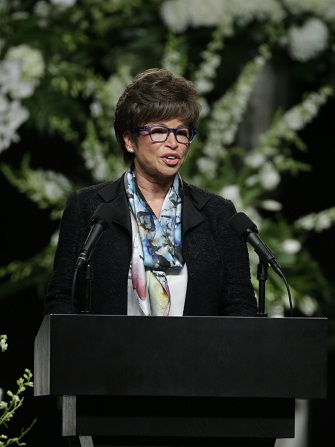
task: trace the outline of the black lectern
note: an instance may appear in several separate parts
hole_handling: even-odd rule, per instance
[[[327,352],[326,342],[327,320],[322,318],[181,317],[146,317],[82,315],[50,315],[45,317],[35,341],[35,396],[50,395],[63,395],[62,434],[80,442],[82,447],[89,447],[99,443],[114,446],[258,446],[273,445],[274,438],[294,438],[295,398],[312,399],[326,397]]]

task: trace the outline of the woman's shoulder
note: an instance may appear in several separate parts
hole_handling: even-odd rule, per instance
[[[115,180],[110,180],[108,181],[107,181],[91,185],[83,187],[75,191],[70,195],[84,196],[82,197],[93,195],[99,193],[99,191],[115,183]]]
[[[188,182],[183,182],[184,191],[194,200],[201,201],[210,205],[218,205],[225,206],[229,208],[234,208],[232,201],[223,197],[218,194],[201,188],[195,185],[187,183]]]
[[[111,180],[109,181],[103,182],[83,187],[76,190],[71,193],[68,197],[66,201],[64,212],[65,215],[84,215],[86,218],[92,214],[95,210],[104,200],[103,196],[105,191],[113,188],[117,181],[115,180]]]
[[[83,187],[72,192],[69,196],[67,202],[77,201],[81,201],[92,200],[96,199],[100,201],[102,199],[106,201],[110,200],[111,197],[120,193],[121,190],[120,187],[123,184],[122,177],[115,180],[110,180],[103,182]]]

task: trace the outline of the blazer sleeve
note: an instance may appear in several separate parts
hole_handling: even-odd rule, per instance
[[[52,277],[48,286],[47,293],[45,297],[45,314],[58,313],[68,314],[74,312],[79,312],[78,300],[75,295],[72,307],[71,297],[75,266],[79,251],[89,231],[90,220],[92,209],[86,204],[86,210],[82,210],[81,201],[77,192],[73,192],[69,197],[64,210],[60,225],[59,238],[54,260],[54,269]],[[77,285],[76,290],[80,290],[81,286],[80,272],[76,282]]]
[[[253,287],[251,281],[249,255],[246,243],[230,227],[229,223],[230,219],[236,212],[235,206],[229,200],[224,200],[224,206],[225,212],[220,213],[220,220],[218,224],[219,232],[219,236],[218,245],[220,248],[223,261],[224,277],[220,310],[220,315],[251,316],[255,316],[257,312],[257,304]]]

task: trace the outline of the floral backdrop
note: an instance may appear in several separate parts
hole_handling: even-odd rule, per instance
[[[46,212],[57,228],[69,192],[86,185],[117,177],[125,168],[113,132],[113,118],[116,102],[128,82],[141,70],[156,66],[165,67],[194,81],[200,95],[202,112],[199,130],[182,173],[184,179],[233,200],[238,210],[246,212],[257,225],[262,239],[271,247],[289,282],[295,309],[305,315],[319,315],[335,311],[332,302],[334,288],[308,250],[305,242],[310,232],[323,232],[335,223],[335,206],[288,221],[284,215],[280,192],[284,180],[313,169],[296,154],[316,149],[307,145],[301,135],[326,104],[334,104],[335,36],[335,2],[331,0],[269,0],[265,1],[225,0],[0,0],[0,170],[5,179],[38,207]],[[0,267],[1,284],[0,292],[3,297],[34,284],[42,297],[50,275],[58,233],[50,232],[50,242],[27,259],[18,258]],[[266,311],[273,316],[284,315],[289,305],[285,283],[269,271],[266,292]],[[258,286],[256,275],[258,257],[250,250],[252,275],[256,293]],[[48,156],[38,159],[35,148],[40,145]],[[19,166],[9,162],[11,152],[19,156]]]

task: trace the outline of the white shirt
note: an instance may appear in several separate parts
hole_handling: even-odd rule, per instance
[[[188,273],[186,264],[185,264],[182,270],[171,269],[167,271],[167,278],[170,292],[171,300],[171,304],[169,316],[182,316],[183,314],[186,295]],[[132,283],[131,268],[130,266],[128,277],[128,295],[127,314],[131,316],[142,316],[144,315],[138,304],[134,294],[133,284]]]

